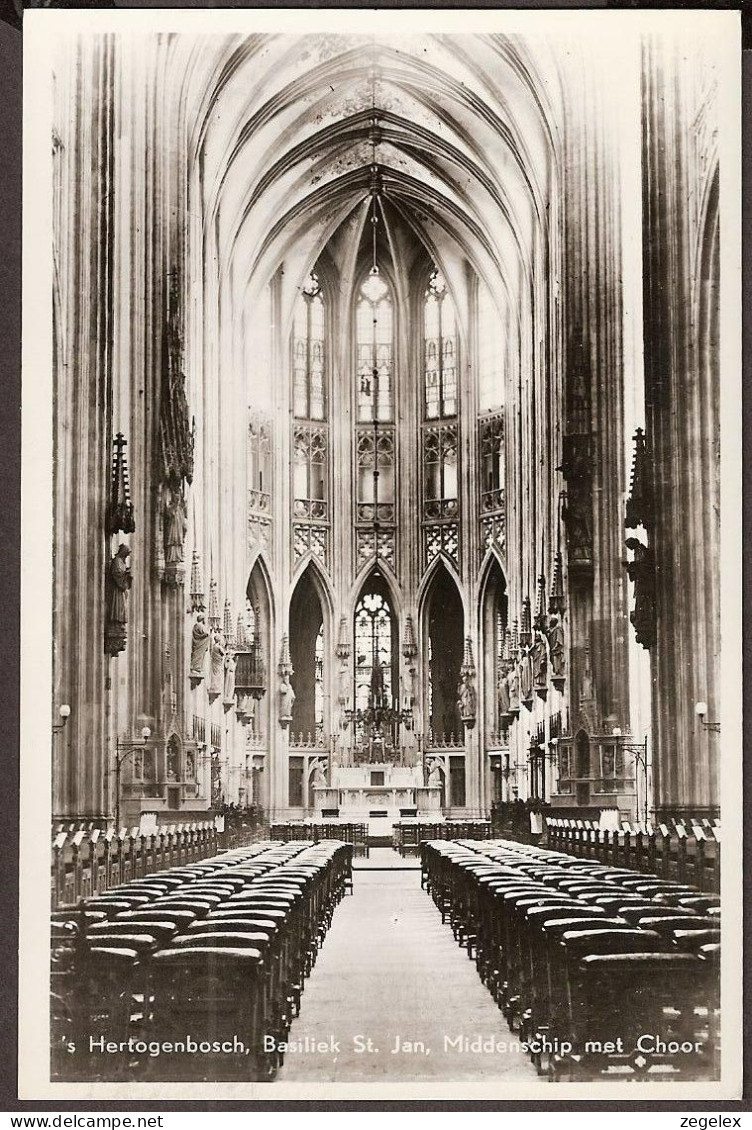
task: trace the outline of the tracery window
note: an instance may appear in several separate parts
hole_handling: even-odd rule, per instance
[[[328,452],[328,435],[325,429],[311,426],[299,425],[294,428],[293,439],[293,502],[294,518],[301,519],[326,520],[327,516]]]
[[[325,378],[325,306],[317,274],[312,271],[305,283],[295,306],[293,322],[293,386],[294,416],[299,419],[324,421],[327,417]]]
[[[248,456],[248,477],[250,494],[249,503],[251,512],[264,514],[270,511],[271,454],[270,429],[268,423],[254,415],[249,422]]]
[[[423,439],[424,486],[424,519],[429,520],[456,518],[458,511],[458,437],[456,424],[424,428]]]
[[[391,608],[384,594],[372,589],[362,595],[357,605],[355,613],[355,709],[364,711],[382,694],[384,704],[392,706],[393,685],[392,676],[395,625]],[[363,725],[356,728],[358,742],[362,737]]]
[[[388,286],[376,269],[370,272],[361,286],[356,308],[357,376],[358,383],[357,418],[360,423],[377,421],[387,423],[394,421],[393,368],[393,306]]]
[[[481,507],[482,513],[494,513],[504,509],[504,423],[502,414],[495,414],[479,420],[479,430]]]
[[[478,290],[478,363],[479,405],[481,411],[499,409],[504,403],[504,375],[502,346],[503,342],[498,311],[485,284],[481,281]]]
[[[425,293],[424,310],[424,412],[427,420],[457,416],[457,339],[454,309],[443,275],[435,268],[432,273]]]

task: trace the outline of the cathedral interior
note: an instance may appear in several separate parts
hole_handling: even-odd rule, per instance
[[[434,1027],[499,1006],[512,1033],[561,1035],[570,1052],[508,1056],[484,1068],[456,1033],[419,1076],[592,1078],[611,1072],[572,1052],[572,1033],[647,1023],[618,1071],[717,1079],[721,700],[720,487],[721,345],[721,57],[712,38],[642,31],[606,40],[543,33],[378,33],[61,33],[52,55],[52,139],[54,528],[52,698],[53,937],[59,938],[58,1048],[106,1007],[110,1030],[133,1030],[117,977],[153,977],[141,998],[196,1028],[203,1004],[193,976],[210,972],[206,1024],[246,1003],[255,1033],[330,1032],[332,1010],[362,1033],[359,1000],[385,1040],[430,1014]],[[587,944],[535,932],[544,908],[564,895],[577,923],[608,914]],[[567,1001],[545,998],[514,959],[513,937],[550,971],[545,985],[573,985]],[[325,1078],[375,1078],[385,1061],[349,1055]],[[666,1031],[696,1052],[656,1060],[642,1033]],[[264,1045],[251,1077],[272,1079],[284,1058]],[[297,1059],[284,1078],[320,1080],[321,1061]],[[326,941],[299,1020],[300,991]],[[74,1012],[81,984],[105,986]],[[191,1062],[180,1079],[218,1078]],[[105,1069],[88,1059],[78,1077],[101,1078]],[[415,1078],[414,1057],[393,1070]],[[373,992],[374,969],[391,991]],[[84,953],[87,976],[70,980]]]
[[[272,820],[324,814],[370,821],[376,837],[401,815],[487,816],[493,807],[528,800],[566,817],[616,811],[624,817],[718,816],[718,745],[705,717],[718,717],[719,603],[719,239],[716,69],[696,38],[689,54],[669,38],[645,36],[616,52],[522,36],[195,35],[64,38],[54,65],[54,704],[68,712],[55,744],[53,818],[109,825],[118,810],[129,825],[149,811],[168,824],[231,806],[256,808]]]

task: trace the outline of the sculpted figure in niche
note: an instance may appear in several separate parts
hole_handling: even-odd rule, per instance
[[[205,659],[209,645],[210,633],[205,621],[205,614],[201,611],[197,616],[192,632],[190,676],[194,678],[203,678]]]
[[[313,787],[326,787],[326,779],[322,763],[320,761],[315,764],[313,771],[311,782]]]
[[[128,595],[132,582],[132,577],[127,560],[130,554],[130,549],[126,544],[121,543],[108,568],[107,640],[107,651],[113,655],[125,649],[127,630],[127,615]]]
[[[289,722],[292,718],[292,712],[295,700],[295,693],[290,683],[290,674],[286,672],[282,674],[278,690],[279,704],[279,716],[280,722]]]
[[[563,678],[565,669],[565,654],[564,631],[558,617],[552,616],[550,622],[548,636],[552,674],[554,678]]]
[[[218,695],[224,691],[224,663],[225,651],[222,639],[222,634],[219,629],[215,629],[212,634],[210,656],[210,671],[209,694]]]
[[[183,548],[185,536],[187,531],[187,521],[184,501],[180,493],[171,492],[170,500],[166,505],[164,511],[164,533],[165,561],[167,565],[177,565],[182,563],[184,558]]]

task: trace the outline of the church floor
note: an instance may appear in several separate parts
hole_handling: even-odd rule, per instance
[[[280,1082],[312,1082],[515,1080],[529,1082],[539,1078],[523,1051],[469,1051],[464,1048],[463,1038],[494,1037],[498,1044],[516,1043],[465,951],[458,946],[429,896],[420,887],[420,870],[395,868],[355,870],[353,894],[341,902],[302,998],[301,1015],[294,1021],[288,1039],[302,1049],[288,1052],[277,1077]]]

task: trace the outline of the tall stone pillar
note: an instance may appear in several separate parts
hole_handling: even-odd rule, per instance
[[[654,642],[650,648],[653,689],[653,721],[656,740],[654,771],[655,805],[659,816],[683,811],[698,816],[715,812],[718,802],[719,735],[704,728],[695,712],[696,702],[708,703],[709,717],[719,718],[720,602],[718,580],[719,546],[719,373],[718,350],[719,244],[716,70],[698,38],[661,36],[645,39],[642,60],[642,102],[646,447],[653,506],[645,524],[654,571]]]

